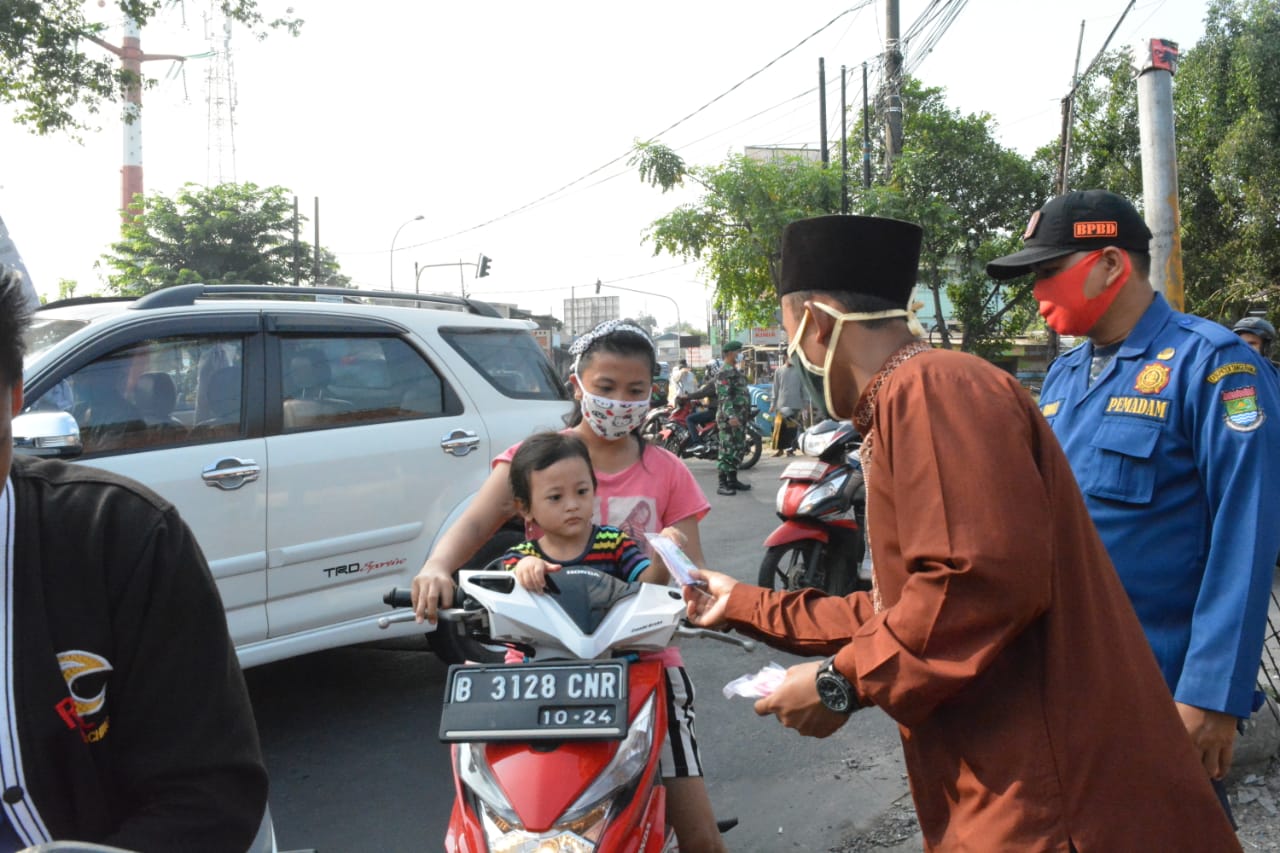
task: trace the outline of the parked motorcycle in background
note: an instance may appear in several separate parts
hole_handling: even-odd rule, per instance
[[[849,422],[826,420],[805,431],[798,439],[802,452],[818,456],[814,459],[796,459],[783,470],[775,508],[782,522],[765,540],[766,552],[759,570],[758,584],[769,589],[792,590],[810,587],[840,596],[871,588],[869,569],[863,574],[865,511],[865,489],[859,455],[861,437]]]
[[[688,423],[688,416],[694,411],[692,403],[686,398],[679,398],[680,405],[651,410],[641,428],[641,434],[646,440],[663,447],[681,458],[695,458],[716,461],[719,455],[718,430],[714,420],[705,425],[695,434],[694,427]],[[760,411],[753,406],[745,426],[746,438],[744,453],[738,464],[740,470],[749,469],[759,461],[762,452],[763,437],[755,422]]]
[[[625,582],[587,566],[567,565],[548,578],[545,594],[526,591],[509,571],[460,571],[460,607],[440,611],[440,619],[463,621],[479,643],[506,643],[527,655],[525,664],[453,664],[447,676],[439,739],[453,743],[455,798],[444,848],[459,851],[535,851],[659,853],[675,850],[675,837],[666,820],[666,790],[661,784],[658,761],[666,731],[666,683],[661,659],[633,659],[632,652],[664,650],[674,636],[714,638],[750,650],[754,644],[728,634],[686,625],[681,591],[662,585]],[[408,590],[392,590],[384,600],[393,606],[410,607]],[[384,618],[379,624],[414,619],[412,609]],[[719,824],[722,832],[737,823],[732,819]]]

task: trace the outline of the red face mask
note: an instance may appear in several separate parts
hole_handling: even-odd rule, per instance
[[[1055,275],[1037,281],[1032,294],[1039,303],[1039,311],[1050,327],[1060,334],[1076,336],[1085,335],[1094,327],[1115,300],[1131,272],[1131,264],[1127,253],[1123,253],[1124,271],[1121,278],[1093,299],[1086,298],[1084,291],[1085,280],[1101,258],[1104,250],[1098,250],[1087,255],[1075,264],[1060,271]]]

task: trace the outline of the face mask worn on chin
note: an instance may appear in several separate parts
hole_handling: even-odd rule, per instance
[[[877,312],[841,313],[823,303],[815,301],[810,304],[837,319],[829,340],[823,366],[819,367],[810,362],[800,345],[809,316],[808,306],[787,351],[793,366],[799,366],[801,375],[814,399],[822,399],[830,416],[837,419],[847,420],[852,418],[853,413],[844,414],[836,412],[831,395],[830,370],[844,322],[851,321],[866,321],[899,317],[907,317],[909,330],[917,337],[924,337],[924,332],[912,310],[898,309]]]
[[[1077,262],[1053,275],[1037,281],[1032,292],[1039,305],[1039,312],[1050,327],[1060,334],[1075,336],[1086,335],[1093,328],[1114,302],[1131,273],[1131,262],[1127,253],[1123,253],[1124,269],[1121,278],[1093,299],[1086,298],[1084,291],[1085,280],[1102,257],[1103,249],[1088,254]]]
[[[607,440],[617,440],[625,437],[641,425],[650,407],[650,401],[646,399],[638,401],[619,401],[595,395],[585,390],[580,377],[575,374],[581,395],[580,407],[584,418],[590,428],[599,436]]]

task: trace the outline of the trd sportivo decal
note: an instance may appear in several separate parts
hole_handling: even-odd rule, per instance
[[[399,557],[386,560],[375,560],[367,561],[362,564],[357,562],[345,564],[323,569],[323,573],[329,577],[367,573],[371,573],[378,570],[401,567],[408,562],[405,558]]]

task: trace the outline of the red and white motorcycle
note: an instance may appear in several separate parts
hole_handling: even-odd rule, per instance
[[[783,481],[776,495],[776,513],[783,522],[765,539],[766,552],[759,570],[758,584],[767,588],[793,590],[810,587],[841,596],[870,588],[870,576],[861,570],[865,551],[865,491],[859,454],[861,438],[849,422],[828,420],[809,429],[799,439],[804,452],[818,454],[818,459],[798,459],[789,463],[780,476]]]
[[[665,815],[665,792],[658,774],[658,760],[667,727],[665,685],[661,661],[637,660],[634,653],[664,649],[675,635],[718,639],[750,649],[752,642],[684,624],[685,605],[677,588],[644,583],[627,583],[587,566],[566,566],[548,577],[546,594],[530,593],[507,571],[461,571],[459,576],[460,606],[440,611],[440,618],[464,622],[470,635],[484,644],[506,644],[527,656],[524,664],[462,664],[449,667],[439,738],[452,744],[456,796],[444,847],[449,851],[524,851],[657,853],[677,849]],[[394,590],[383,599],[394,606],[409,607],[408,591]],[[414,618],[410,610],[383,618],[385,624]],[[737,822],[721,823],[722,832]]]

